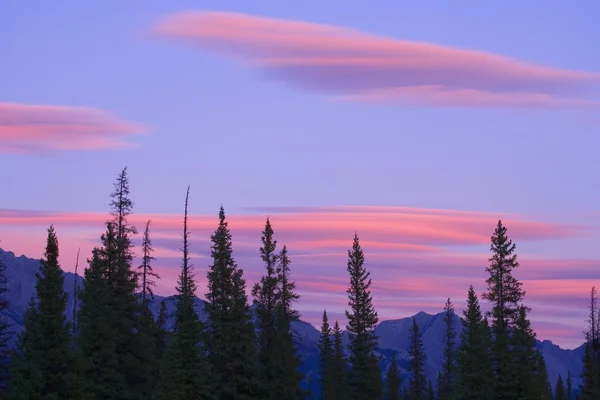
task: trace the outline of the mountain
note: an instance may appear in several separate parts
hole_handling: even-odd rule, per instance
[[[35,292],[35,274],[39,267],[39,260],[28,258],[22,255],[18,257],[13,253],[0,249],[0,258],[7,267],[9,309],[6,315],[14,326],[14,330],[17,334],[23,330],[23,317],[28,303]],[[380,365],[383,370],[388,370],[392,354],[396,353],[401,374],[405,374],[408,361],[409,331],[413,316],[400,319],[383,321],[375,328],[379,339],[379,351],[382,356]],[[574,387],[579,387],[584,349],[583,345],[574,350],[562,349],[548,340],[538,341],[536,345],[545,358],[550,379],[553,387],[559,374],[565,379],[569,370],[574,378]],[[442,313],[433,315],[421,312],[414,316],[423,336],[423,341],[427,356],[426,365],[426,376],[434,382],[441,367],[441,358],[443,351],[443,336],[445,328]],[[306,377],[306,385],[318,394],[318,374],[319,354],[317,346],[321,332],[312,325],[303,321],[298,321],[293,325],[297,335],[297,346],[302,359],[302,371]],[[67,308],[69,320],[72,316],[74,280],[81,286],[82,278],[68,271],[65,275],[65,291],[70,294]],[[175,296],[164,297],[156,296],[150,305],[152,310],[157,316],[161,301],[165,300],[167,311],[171,316],[175,313]],[[206,317],[203,300],[196,298],[195,302],[201,318]],[[460,319],[457,315],[453,322],[458,336],[462,330]],[[345,331],[343,337],[345,344],[349,340]],[[80,264],[81,272],[86,265],[84,260]]]

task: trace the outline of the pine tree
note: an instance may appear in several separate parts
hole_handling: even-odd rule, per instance
[[[546,363],[544,358],[540,351],[536,349],[534,355],[534,372],[533,376],[534,380],[533,389],[533,393],[532,398],[546,400],[553,400],[553,394],[546,366]]]
[[[156,320],[156,328],[155,332],[156,338],[157,360],[160,366],[162,361],[164,352],[166,349],[169,337],[169,332],[167,326],[167,321],[168,315],[167,313],[165,300],[163,299],[160,303],[159,313]]]
[[[396,359],[396,355],[394,352],[392,355],[391,363],[387,371],[387,385],[386,398],[389,400],[400,400],[400,395],[401,379],[399,374],[399,370],[397,366]]]
[[[277,345],[276,306],[275,296],[278,283],[276,271],[278,256],[276,252],[277,241],[273,237],[274,232],[268,217],[262,234],[260,254],[266,269],[265,274],[254,286],[252,293],[254,300],[258,331],[258,351],[259,371],[262,395],[264,399],[277,399],[278,389],[281,385],[281,381],[279,371],[281,358],[277,348],[273,348]]]
[[[32,396],[37,399],[59,399],[64,400],[81,398],[82,393],[76,391],[76,381],[81,378],[75,374],[76,357],[72,345],[71,329],[66,317],[67,294],[64,290],[64,277],[58,261],[59,253],[58,240],[53,226],[49,226],[45,253],[40,262],[40,268],[36,275],[36,291],[37,301],[32,300],[29,307],[25,331],[20,337],[17,350],[15,354],[16,364],[29,370],[17,368],[15,379],[20,381],[11,395],[15,398],[28,398]]]
[[[7,387],[8,373],[10,354],[8,343],[12,335],[10,323],[8,321],[6,315],[9,305],[7,297],[8,287],[8,280],[6,274],[6,266],[0,259],[0,398],[6,394]]]
[[[350,337],[349,350],[349,360],[350,364],[349,383],[354,400],[362,400],[381,399],[383,395],[383,384],[380,370],[378,365],[380,357],[374,354],[378,339],[374,331],[378,321],[378,316],[372,304],[372,297],[369,289],[371,285],[370,273],[364,266],[364,255],[359,243],[359,236],[355,233],[352,250],[348,250],[348,262],[347,267],[350,277],[350,286],[347,290],[351,311],[345,311],[348,322],[347,329]]]
[[[442,370],[439,377],[438,390],[438,400],[449,400],[454,398],[455,377],[456,359],[456,347],[455,342],[456,332],[453,323],[455,314],[453,305],[449,298],[448,298],[444,308],[444,313],[443,318],[445,326],[444,348],[444,352],[442,356]]]
[[[595,286],[591,288],[590,296],[588,326],[588,330],[586,333],[586,343],[583,361],[582,381],[580,389],[581,395],[581,400],[588,400],[600,398],[600,349],[598,349],[598,345],[600,338],[600,311],[598,307],[597,292]]]
[[[153,249],[150,237],[150,220],[148,220],[144,231],[142,243],[142,264],[137,268],[140,272],[142,297],[143,302],[153,298],[154,294],[152,288],[156,286],[156,283],[154,279],[160,279],[159,275],[154,272],[151,263],[156,258],[152,256]]]
[[[477,296],[472,284],[468,290],[467,309],[463,311],[463,317],[461,321],[463,327],[457,354],[457,380],[456,391],[458,400],[492,400],[491,385],[493,381],[492,368],[490,357],[490,331],[487,321],[483,318]]]
[[[292,323],[299,320],[299,312],[293,308],[293,303],[299,300],[299,296],[295,291],[295,282],[290,280],[290,266],[291,262],[288,256],[287,247],[284,245],[278,256],[278,262],[276,271],[277,275],[277,283],[275,295],[276,305],[276,347],[280,349],[281,359],[281,365],[280,374],[281,384],[278,390],[277,400],[300,400],[305,398],[306,394],[300,387],[300,383],[303,378],[299,371],[301,360],[296,348],[295,339],[295,333],[292,328]]]
[[[561,375],[559,373],[556,384],[554,392],[554,400],[566,400],[568,399],[565,386]]]
[[[573,392],[573,390],[572,383],[573,385],[572,378],[570,371],[568,371],[568,373],[566,383],[567,384],[566,389],[566,399],[568,400],[572,400]]]
[[[211,255],[214,263],[209,267],[208,278],[208,288],[206,309],[208,317],[209,335],[208,348],[211,371],[214,375],[212,392],[216,395],[219,400],[241,400],[257,398],[259,389],[255,370],[256,364],[256,346],[254,328],[250,309],[245,292],[245,281],[243,277],[243,270],[236,264],[232,255],[232,243],[231,234],[228,228],[223,207],[221,207],[219,214],[219,225],[212,237]]]
[[[491,246],[492,256],[489,260],[490,264],[486,269],[490,276],[486,281],[488,288],[482,297],[492,303],[492,310],[488,314],[492,319],[493,340],[491,352],[494,372],[494,386],[495,400],[511,400],[517,397],[517,381],[514,376],[514,358],[510,346],[510,332],[514,325],[519,313],[520,303],[526,293],[521,289],[522,283],[513,277],[512,271],[519,266],[516,253],[516,245],[507,237],[507,230],[499,219],[496,229],[491,238]]]
[[[331,393],[335,394],[335,399],[344,400],[349,398],[350,392],[348,387],[347,374],[348,367],[346,358],[344,352],[344,348],[342,338],[342,332],[337,320],[333,329],[333,351],[332,374],[332,384]]]
[[[324,310],[321,328],[321,334],[318,346],[319,350],[320,358],[319,368],[320,376],[321,400],[333,400],[336,398],[336,394],[332,392],[333,384],[333,353],[332,330],[328,322],[327,312]]]
[[[413,321],[409,336],[410,341],[409,354],[410,359],[408,369],[410,374],[409,383],[409,396],[410,400],[423,400],[427,399],[427,383],[424,370],[425,366],[426,353],[422,341],[422,336],[415,319],[413,316]]]
[[[524,306],[520,306],[518,315],[516,318],[513,335],[510,339],[511,349],[514,359],[514,369],[513,371],[515,387],[517,398],[533,398],[538,395],[540,388],[536,387],[536,379],[535,375],[536,371],[535,348],[535,334],[530,326],[530,322],[527,317],[529,309]]]
[[[209,385],[209,372],[205,346],[203,342],[204,327],[195,308],[194,303],[196,285],[194,279],[195,275],[190,260],[188,223],[188,210],[189,190],[188,186],[185,203],[182,260],[181,270],[178,280],[174,330],[165,353],[161,369],[157,400],[201,400],[213,398]],[[166,307],[162,303],[161,308],[163,314],[160,318],[165,319]]]

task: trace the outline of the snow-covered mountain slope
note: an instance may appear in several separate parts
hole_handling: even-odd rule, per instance
[[[35,292],[35,274],[39,267],[39,260],[23,256],[17,257],[11,252],[0,250],[0,258],[7,267],[10,308],[6,314],[14,325],[14,331],[18,333],[22,330],[24,312],[29,301]],[[405,372],[408,358],[409,334],[413,316],[405,318],[383,321],[375,329],[379,339],[379,350],[382,356],[381,366],[385,371],[389,365],[392,353],[396,353],[401,371]],[[431,315],[420,311],[415,317],[423,336],[424,346],[427,354],[426,369],[427,376],[434,381],[441,366],[441,358],[443,351],[444,324],[442,314]],[[547,340],[537,342],[537,346],[544,356],[551,381],[553,386],[559,374],[565,378],[569,370],[573,376],[575,388],[579,383],[579,375],[582,369],[583,345],[573,350],[564,350]],[[320,333],[314,326],[303,321],[297,321],[294,326],[298,339],[297,345],[302,359],[302,370],[307,378],[307,385],[318,392],[318,344]],[[65,273],[65,291],[69,293],[68,318],[72,317],[74,278],[81,284],[82,278],[71,273]],[[165,300],[168,314],[173,315],[175,308],[175,296],[166,297],[156,296],[150,306],[152,310],[157,316],[161,300]],[[201,317],[205,317],[203,300],[196,298],[196,305]],[[453,322],[458,336],[463,328],[458,315]],[[347,343],[348,337],[345,331],[343,340]],[[79,266],[83,270],[84,262]]]

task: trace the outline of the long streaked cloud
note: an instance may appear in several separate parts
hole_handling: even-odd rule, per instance
[[[242,215],[228,215],[228,222],[233,234],[234,254],[251,286],[262,275],[262,267],[258,253],[261,232],[267,214],[271,219],[279,245],[287,244],[291,255],[294,278],[302,298],[298,308],[310,322],[316,323],[324,307],[335,315],[342,315],[347,303],[345,293],[348,283],[346,269],[347,253],[355,231],[359,233],[369,268],[372,272],[375,303],[383,319],[403,317],[419,311],[440,312],[446,297],[450,296],[460,309],[464,304],[468,285],[473,283],[479,292],[485,289],[485,268],[489,254],[489,239],[499,217],[509,229],[509,235],[520,245],[524,242],[570,239],[591,234],[589,229],[581,226],[546,222],[511,214],[394,207],[288,207],[256,209]],[[532,317],[541,337],[555,339],[545,334],[540,323],[557,317],[571,325],[571,342],[561,336],[561,344],[570,346],[580,343],[580,331],[584,328],[586,297],[600,264],[598,260],[550,259],[519,251],[521,266],[516,273],[527,289],[527,302],[534,310]],[[41,257],[45,239],[45,228],[53,223],[59,233],[62,266],[67,270],[73,269],[77,247],[87,257],[99,238],[108,215],[104,212],[52,212],[21,210],[0,210],[0,246],[34,257]],[[161,294],[173,294],[180,258],[182,216],[173,214],[132,214],[130,221],[141,227],[148,219],[152,220],[152,236],[157,258],[156,267],[162,277],[157,292]],[[200,297],[205,293],[207,268],[210,263],[210,235],[217,226],[218,219],[216,215],[190,215],[192,261],[195,265]]]
[[[428,43],[401,40],[374,35],[343,27],[305,22],[269,18],[236,13],[189,11],[166,16],[153,28],[153,32],[161,36],[189,42],[205,50],[225,55],[250,64],[266,72],[268,77],[283,81],[304,89],[327,93],[349,101],[378,102],[445,107],[449,106],[511,108],[595,108],[600,106],[599,92],[600,72],[575,71],[534,64],[495,54]]]
[[[0,152],[11,153],[31,153],[76,150],[90,150],[129,147],[134,145],[126,140],[126,136],[145,132],[141,126],[122,120],[105,111],[89,108],[62,106],[21,104],[17,103],[0,103]]]

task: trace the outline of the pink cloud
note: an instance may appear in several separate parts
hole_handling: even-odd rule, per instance
[[[574,71],[532,64],[495,54],[427,43],[406,41],[374,35],[343,27],[222,12],[196,12],[190,11],[168,16],[156,25],[153,32],[161,36],[173,38],[191,43],[203,49],[225,55],[266,71],[270,77],[290,83],[302,88],[332,94],[346,100],[435,106],[576,108],[600,106],[598,99],[589,98],[586,90],[600,82],[600,73]]]
[[[134,146],[125,140],[124,136],[142,133],[142,128],[127,122],[120,120],[104,111],[94,109],[74,107],[41,105],[31,105],[12,103],[0,103],[0,152],[13,153],[23,153],[76,150],[87,150],[129,147]]]

